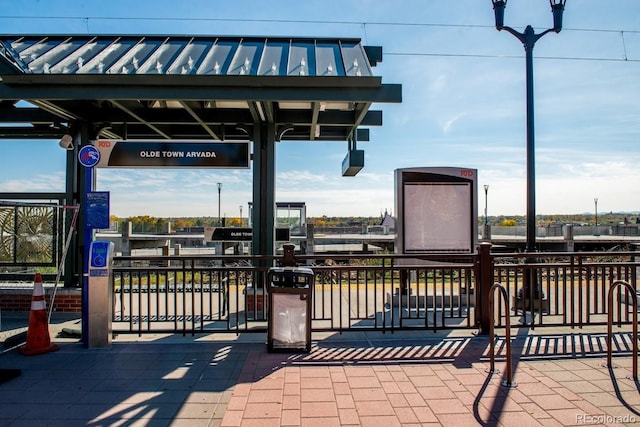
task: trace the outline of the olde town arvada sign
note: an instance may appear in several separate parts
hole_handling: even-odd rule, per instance
[[[249,141],[187,141],[123,140],[101,140],[94,141],[93,145],[100,153],[100,159],[95,167],[138,168],[249,168]]]

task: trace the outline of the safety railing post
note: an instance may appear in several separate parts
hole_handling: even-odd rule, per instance
[[[490,242],[484,242],[479,245],[478,269],[476,288],[477,287],[475,316],[477,325],[479,323],[479,334],[486,334],[490,327],[490,321],[491,313],[489,308],[490,292],[491,283],[493,283],[493,262],[490,251],[492,246]]]
[[[613,302],[614,290],[621,286],[625,288],[626,292],[631,295],[633,315],[632,316],[632,371],[633,379],[637,381],[638,379],[638,364],[637,360],[638,356],[638,299],[635,290],[628,282],[622,280],[618,280],[613,283],[608,292],[608,297],[607,306],[608,310],[607,317],[607,367],[612,368],[612,352],[613,342],[612,338],[613,320]]]
[[[503,386],[512,387],[517,387],[517,385],[512,378],[513,374],[512,369],[512,359],[509,308],[508,296],[504,287],[499,283],[494,283],[489,290],[488,310],[490,314],[489,326],[490,346],[490,373],[498,373],[499,371],[495,370],[495,340],[494,325],[495,321],[494,310],[494,297],[495,289],[499,289],[503,302],[504,300],[505,324],[506,363],[506,379],[502,383]]]

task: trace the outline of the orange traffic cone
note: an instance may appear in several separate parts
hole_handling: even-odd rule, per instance
[[[34,289],[32,299],[31,308],[27,333],[27,339],[26,344],[19,349],[22,354],[27,355],[34,355],[59,350],[58,346],[52,343],[49,334],[47,314],[41,275],[40,273],[36,273],[34,280]]]

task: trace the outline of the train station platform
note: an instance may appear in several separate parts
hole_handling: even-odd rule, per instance
[[[513,336],[512,384],[506,384],[505,340],[498,340],[495,370],[490,371],[489,337],[468,331],[371,333],[314,334],[311,353],[268,353],[264,334],[166,335],[117,335],[109,347],[88,349],[75,338],[59,335],[60,330],[77,327],[78,320],[53,320],[50,327],[59,351],[27,357],[12,349],[0,355],[0,370],[18,369],[21,374],[0,384],[0,425],[104,426],[111,425],[189,426],[335,426],[488,425],[497,426],[632,425],[640,421],[640,386],[632,377],[631,334],[622,329],[614,334],[613,367],[606,366],[606,329],[519,329]]]

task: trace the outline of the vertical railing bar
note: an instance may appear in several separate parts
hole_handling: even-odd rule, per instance
[[[466,317],[467,327],[471,327],[471,291],[473,288],[474,294],[477,292],[477,287],[473,279],[473,274],[470,270],[466,270],[465,279],[465,285],[467,290],[466,295]]]
[[[561,267],[556,266],[555,269],[553,278],[554,290],[553,294],[554,294],[555,307],[555,311],[553,313],[556,317],[559,313],[558,311],[560,308],[560,281],[558,280],[560,275],[560,271]]]
[[[588,267],[583,265],[580,261],[580,274],[578,277],[578,323],[581,329],[584,324],[582,318],[582,314],[584,310],[583,298],[584,288],[584,279],[586,270]]]
[[[441,300],[441,318],[442,326],[444,329],[446,322],[446,316],[445,318],[446,312],[445,304],[446,282],[447,272],[451,273],[450,272],[450,269],[442,269],[441,276],[441,291],[442,295]]]
[[[386,331],[386,322],[387,312],[386,308],[387,294],[387,289],[386,270],[387,272],[386,263],[386,258],[383,258],[381,267],[380,276],[383,300],[382,301],[382,307],[381,305],[382,313],[381,319],[382,325],[382,330],[384,334]],[[389,294],[390,298],[389,303],[390,308],[392,309],[393,301],[393,294],[392,290]]]
[[[568,272],[567,268],[572,269],[573,261],[573,257],[571,257],[569,267],[564,267],[563,270],[562,282],[563,284],[563,310],[562,314],[563,318],[563,324],[567,324],[568,306],[568,300],[567,296],[568,290],[568,285],[567,281],[568,277]],[[573,325],[570,326],[573,328]]]
[[[617,313],[618,321],[618,327],[622,327],[623,317],[623,311],[620,306],[620,304],[618,304],[618,309]],[[618,286],[617,290],[618,294],[618,301],[621,301],[622,294],[622,290]],[[619,271],[619,267],[613,267],[616,269],[616,273],[613,277],[618,278],[620,277]]]
[[[453,273],[457,271],[457,270],[452,269],[451,271],[451,275],[449,279],[449,316],[453,318],[454,308],[454,295],[453,288],[454,284],[453,282],[456,275]],[[459,291],[458,294],[459,296]]]
[[[166,291],[164,295],[165,301],[165,307],[167,314],[165,321],[170,323],[170,300],[171,292],[175,292],[175,285],[177,280],[176,276],[176,272],[173,268],[166,273],[171,274],[171,278],[168,278],[167,281]],[[174,284],[173,291],[171,285],[171,280]],[[175,300],[175,296],[173,299]],[[174,313],[175,315],[175,310]]]
[[[424,301],[424,328],[428,330],[428,299],[429,277],[429,272],[427,268],[425,268],[424,273],[424,289],[423,293]],[[418,298],[420,297],[419,295]]]
[[[157,279],[155,293],[155,301],[157,317],[158,321],[162,320],[161,319],[161,312],[160,297],[161,299],[160,290],[160,284],[162,280],[165,276],[167,272],[157,273]]]
[[[203,293],[202,299],[204,308],[205,300],[209,308],[209,319],[212,323],[220,319],[221,304],[218,300],[218,317],[214,316],[213,307],[214,290],[211,278],[210,270],[206,264],[202,264],[201,274],[200,278],[201,284],[201,289]],[[205,296],[205,286],[208,291]],[[220,293],[218,291],[218,296]]]
[[[592,283],[593,302],[592,303],[593,307],[592,312],[593,315],[600,313],[599,307],[600,305],[600,301],[598,295],[598,290],[600,286],[600,279],[599,281],[600,273],[600,268],[597,264],[594,267],[594,279]],[[587,323],[590,323],[591,316],[587,316]]]
[[[534,282],[528,284],[529,294],[529,304],[528,308],[530,312],[530,325],[532,332],[535,328],[535,307],[536,295],[535,297],[536,286],[530,286],[537,284],[538,294],[541,290],[537,275],[537,268],[535,268],[530,264],[528,264],[529,280],[533,278]],[[523,300],[523,305],[525,302]]]
[[[139,272],[138,276],[137,287],[138,291],[137,292],[137,296],[138,320],[138,326],[139,336],[142,336],[142,332],[143,328],[142,324],[143,322],[142,308],[141,303],[142,303],[141,298],[141,294],[140,290],[142,279],[142,274],[143,274],[149,270],[145,270],[140,272]],[[133,292],[133,288],[132,286],[132,290]]]
[[[374,295],[373,293],[374,301],[374,314],[373,312],[374,320],[374,327],[377,331],[378,327],[378,287],[378,283],[376,271],[376,267],[374,267],[370,270],[373,275],[373,283]],[[369,288],[367,284],[367,293]]]
[[[627,272],[627,270],[625,266],[621,266],[620,269],[621,269],[621,273],[619,277],[623,277],[623,281],[624,279],[627,283],[628,282]],[[628,310],[626,310],[624,311],[625,317],[624,315],[625,322],[629,322],[629,314]],[[625,290],[625,298],[627,293]]]
[[[177,333],[178,329],[179,320],[178,317],[178,307],[179,279],[179,275],[180,271],[179,267],[175,270],[174,287],[174,294],[173,298],[174,302],[174,329]]]
[[[433,312],[433,331],[436,332],[438,327],[437,321],[438,321],[438,309],[437,297],[438,279],[437,275],[438,269],[434,268],[431,271],[433,284],[432,288],[433,292],[432,304]]]
[[[502,327],[502,314],[503,316],[502,310],[503,306],[504,305],[500,304],[498,306],[498,326]],[[510,315],[509,314],[507,311],[506,316]]]
[[[240,308],[240,288],[236,286],[235,293],[235,309],[234,313],[236,334],[238,334],[241,320],[239,316],[242,311],[244,318],[244,323],[247,324],[248,318],[248,314],[246,309],[241,311]],[[249,298],[248,291],[249,278],[255,294],[257,287],[255,269],[247,279],[247,283],[245,283],[244,300],[245,307],[249,305],[247,299]],[[228,296],[225,300],[227,319],[227,330],[232,330],[233,328],[231,324],[232,320],[230,299]],[[218,286],[223,286],[218,272]],[[230,293],[230,286],[226,292]]]
[[[128,277],[129,275],[129,286],[128,295],[130,311],[131,313],[129,317],[130,325],[130,330],[132,333],[135,329],[134,318],[134,311],[133,288],[133,283],[135,278],[134,275],[138,275],[139,271],[134,272],[129,272]]]
[[[575,273],[577,266],[572,262],[572,267],[570,274],[570,297],[569,301],[570,305],[570,312],[571,322],[572,326],[576,326],[575,319],[575,309],[574,311],[575,303]],[[572,261],[574,261],[575,261],[575,257],[572,257]],[[577,262],[580,263],[580,257]]]
[[[609,276],[609,272],[608,271],[606,265],[602,265],[600,271],[598,294],[600,310],[599,313],[605,314],[607,311],[607,284]]]
[[[389,330],[393,333],[395,322],[395,308],[393,302],[393,296],[395,295],[396,277],[396,268],[401,268],[394,266],[393,261],[390,270],[391,290],[392,298],[391,296],[389,319]],[[399,302],[401,297],[402,291],[402,275],[398,269],[398,277],[400,284],[398,287],[398,300]],[[400,307],[400,301],[397,306]]]
[[[360,289],[364,286],[364,295],[365,313],[364,315],[366,320],[368,318],[369,306],[368,301],[369,303],[369,293],[367,288],[366,277],[366,267],[362,267],[359,272],[358,277],[359,285],[359,289],[358,294],[360,293]],[[361,278],[361,274],[365,274],[363,278]]]
[[[187,320],[188,322],[187,315],[187,271],[188,267],[185,260],[183,260],[182,263],[183,280],[182,295],[182,336],[186,335],[187,327]]]
[[[586,323],[589,324],[591,319],[591,314],[592,310],[591,299],[592,287],[597,287],[597,266],[589,266],[589,275],[587,276],[586,295]]]
[[[359,299],[357,293],[355,299],[355,304],[353,303],[352,298],[352,277],[350,268],[344,271],[347,278],[348,300],[348,314],[349,312],[348,328],[350,329],[352,324],[353,318],[352,319],[354,309],[353,309],[352,305],[356,305],[355,311],[355,315],[357,319],[359,312]],[[356,284],[357,287],[357,281]]]
[[[154,273],[150,270],[149,269],[146,273],[146,298],[147,312],[148,310],[147,317],[147,330],[150,331],[151,329],[151,323],[152,319],[150,311],[150,292],[149,290],[151,282],[151,278],[153,274]],[[141,294],[141,298],[142,298],[142,294],[143,288],[141,285],[140,290]]]
[[[546,277],[545,281],[546,293],[541,294],[541,300],[540,321],[540,325],[544,324],[543,323],[543,312],[542,308],[543,300],[543,296],[546,295],[547,299],[547,315],[551,315],[552,311],[551,304],[551,297],[552,293],[551,284],[551,269],[554,267],[551,265],[547,265],[549,266],[544,267],[543,271],[546,272]]]
[[[342,274],[341,270],[337,270],[338,274],[337,276],[338,278],[337,282],[338,296],[339,321],[339,328],[340,334],[342,334],[343,328],[343,307],[342,280]]]

